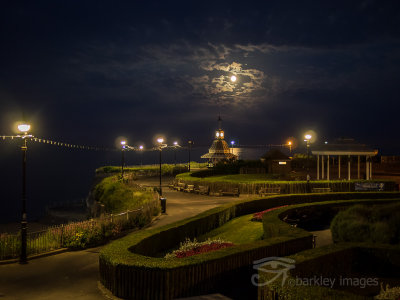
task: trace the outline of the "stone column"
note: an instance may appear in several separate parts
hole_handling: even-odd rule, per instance
[[[318,153],[317,158],[317,180],[321,179],[320,178],[319,168],[320,162],[320,157]]]
[[[330,178],[330,157],[328,154],[327,159],[327,179],[329,182]]]
[[[360,178],[360,155],[358,155],[358,159],[357,172],[357,176],[359,180]]]
[[[369,174],[370,176],[369,167],[369,159],[367,155],[366,158],[366,165],[365,163],[366,169],[366,180],[369,180]]]
[[[351,164],[350,160],[351,156],[349,154],[348,157],[348,180],[351,180]]]
[[[322,179],[326,178],[325,177],[324,170],[325,165],[324,167],[325,162],[324,159],[325,158],[323,154],[322,157],[322,167],[321,165],[322,169],[321,168],[322,173],[321,171]]]
[[[340,180],[341,176],[341,157],[339,154],[338,159],[338,177]]]
[[[372,179],[372,158],[370,158],[370,165],[369,170],[370,174],[369,177],[371,181]]]

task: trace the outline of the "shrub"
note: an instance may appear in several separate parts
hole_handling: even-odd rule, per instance
[[[117,175],[105,178],[98,184],[94,188],[94,199],[99,202],[103,204],[106,212],[109,213],[118,213],[124,211],[136,209],[140,207],[144,204],[152,200],[153,196],[153,192],[149,191],[140,190],[118,179]]]
[[[389,285],[386,285],[386,291],[382,284],[381,283],[381,290],[379,294],[379,295],[376,296],[375,299],[380,299],[384,300],[389,299],[393,299],[395,300],[400,299],[400,287],[392,287],[391,289]]]
[[[126,173],[130,173],[139,174],[147,176],[155,176],[159,174],[159,165],[157,164],[155,165],[133,166],[129,166],[123,169]],[[162,175],[175,175],[180,173],[187,172],[187,164],[179,164],[175,165],[171,164],[162,164]],[[96,174],[113,174],[121,172],[121,166],[104,166],[96,169]],[[206,165],[194,162],[191,162],[191,166],[194,168],[204,167]]]
[[[368,242],[377,243],[400,244],[400,203],[395,203],[393,204],[368,206],[364,205],[358,205],[351,207],[344,211],[339,212],[332,221],[331,225],[332,237],[335,242],[341,242],[345,241],[352,242]]]
[[[73,231],[69,231],[65,232],[63,243],[63,246],[72,249],[83,249],[89,246],[97,245],[103,238],[102,228],[97,222],[92,224],[88,224],[80,226],[82,227],[78,227]]]

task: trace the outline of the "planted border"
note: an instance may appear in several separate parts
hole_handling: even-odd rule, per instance
[[[278,206],[289,204],[295,204],[334,200],[367,199],[381,199],[400,198],[400,193],[381,193],[340,193],[273,196],[261,199],[244,200],[231,203],[215,208],[191,218],[162,227],[135,233],[107,245],[100,253],[100,276],[102,284],[118,297],[133,299],[171,299],[206,292],[227,272],[251,265],[255,260],[271,256],[287,256],[312,247],[312,234],[298,228],[288,236],[277,236],[256,242],[223,249],[217,251],[181,259],[175,259],[167,260],[156,255],[174,247],[187,238],[192,239],[224,224],[233,218]]]

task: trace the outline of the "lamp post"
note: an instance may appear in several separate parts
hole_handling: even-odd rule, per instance
[[[190,173],[191,169],[191,150],[193,143],[193,141],[189,140],[188,143],[188,170]]]
[[[306,144],[307,150],[307,192],[311,192],[310,187],[310,182],[309,184],[310,178],[310,149],[310,141],[312,137],[310,134],[306,134],[305,137]]]
[[[157,141],[159,145],[159,188],[160,196],[162,196],[162,148],[164,140],[163,138],[158,138]]]
[[[292,141],[288,141],[288,143],[290,154],[292,153]]]
[[[123,181],[124,176],[124,172],[125,156],[124,151],[126,147],[126,142],[127,141],[123,140],[119,143],[121,143],[121,150],[122,154],[121,161],[121,178]]]
[[[178,146],[178,142],[176,141],[173,143],[174,147],[174,166],[176,166],[176,149]]]
[[[30,124],[22,124],[18,126],[18,130],[23,134],[21,137],[23,141],[21,148],[22,154],[22,209],[21,232],[21,243],[20,264],[27,264],[27,225],[26,202],[26,159],[27,145],[26,138],[32,136],[27,134],[30,129]]]
[[[144,146],[142,145],[139,146],[140,154],[140,164],[142,167],[142,162],[143,158],[142,155],[143,157],[143,152]]]
[[[232,155],[234,153],[233,148],[233,147],[235,143],[234,141],[231,141],[231,149]]]

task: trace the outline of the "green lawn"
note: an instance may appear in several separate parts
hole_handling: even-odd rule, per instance
[[[191,176],[192,173],[186,172],[187,173],[182,173],[176,176],[176,178],[186,181],[195,182],[199,182],[200,185],[201,182],[208,183],[220,182],[237,184],[241,183],[262,184],[291,184],[306,183],[306,181],[286,181],[277,179],[278,175],[274,174],[240,174],[222,175],[218,175],[206,177],[203,178]],[[309,181],[312,183],[325,184],[329,183],[330,184],[338,183],[343,184],[343,183],[347,184],[351,183],[365,181],[363,180],[354,179],[349,181],[338,180],[334,180],[326,181],[328,180]],[[387,180],[378,179],[376,180],[370,180],[370,182],[390,182]]]
[[[236,218],[228,222],[222,226],[215,229],[211,231],[206,234],[199,237],[198,240],[201,241],[208,239],[220,238],[224,240],[229,241],[235,244],[244,244],[253,242],[257,240],[261,240],[263,235],[263,229],[262,222],[257,222],[251,221],[252,215],[247,215]]]

